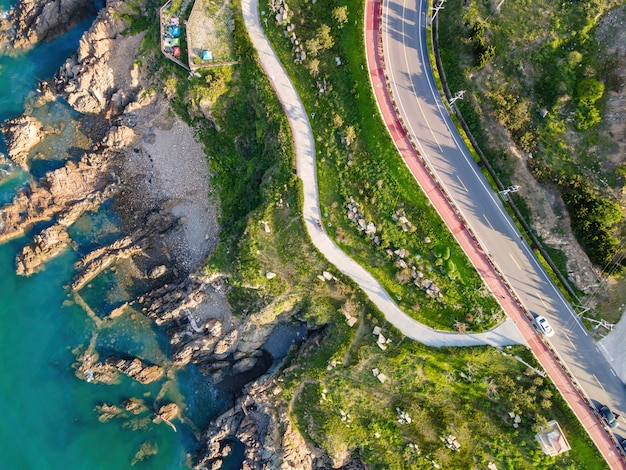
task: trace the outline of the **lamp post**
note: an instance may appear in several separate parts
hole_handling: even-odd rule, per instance
[[[454,97],[449,100],[449,105],[451,106],[459,99],[463,99],[463,98],[465,91],[466,90],[461,90],[454,95]]]
[[[498,193],[503,199],[508,201],[508,194],[511,193],[517,192],[519,191],[521,187],[517,185],[512,185],[500,191],[498,191]]]
[[[433,12],[431,18],[431,24],[433,20],[434,21],[439,11],[440,10],[444,8],[443,4],[445,3],[445,0],[439,0],[438,4],[432,8]]]

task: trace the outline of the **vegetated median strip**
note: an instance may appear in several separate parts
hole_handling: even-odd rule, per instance
[[[428,345],[437,346],[459,346],[482,345],[502,346],[519,343],[519,337],[507,323],[487,332],[474,334],[462,334],[437,331],[422,325],[410,317],[398,307],[387,292],[370,273],[344,253],[316,223],[321,218],[319,202],[314,141],[311,126],[302,102],[286,72],[282,66],[263,32],[259,21],[257,0],[243,0],[242,7],[244,21],[252,42],[257,50],[262,67],[268,76],[287,114],[294,139],[298,174],[302,180],[304,197],[303,212],[304,222],[313,243],[341,272],[355,280],[373,302],[384,314],[387,320],[407,336]]]

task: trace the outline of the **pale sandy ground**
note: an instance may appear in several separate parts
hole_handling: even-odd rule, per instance
[[[210,173],[202,144],[195,140],[194,130],[167,110],[168,102],[159,102],[139,112],[139,125],[135,130],[143,135],[136,152],[131,152],[125,163],[126,169],[137,175],[136,197],[142,198],[143,190],[148,201],[158,201],[158,207],[172,212],[183,221],[182,229],[173,231],[163,243],[185,271],[191,273],[203,265],[207,256],[214,248],[218,239],[218,203],[211,195]],[[232,316],[224,287],[220,282],[213,282],[204,286],[208,299],[189,312],[200,325],[209,318],[219,319],[228,332],[238,325]]]

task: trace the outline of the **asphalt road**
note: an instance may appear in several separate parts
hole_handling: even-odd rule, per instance
[[[606,404],[615,412],[623,416],[615,436],[626,437],[626,388],[596,345],[570,306],[543,270],[505,211],[499,195],[490,187],[466,148],[441,101],[430,67],[427,50],[426,33],[427,1],[419,0],[384,0],[382,12],[382,37],[386,68],[392,94],[405,127],[438,180],[452,199],[463,217],[478,239],[483,249],[507,279],[515,295],[532,314],[545,316],[557,333],[549,340],[591,401],[597,404]]]

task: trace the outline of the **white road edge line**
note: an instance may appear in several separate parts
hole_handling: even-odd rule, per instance
[[[598,343],[599,347],[601,347],[603,350],[605,354],[610,360],[612,362],[614,362],[614,360],[613,358],[608,351],[604,346],[602,343]],[[611,370],[614,374],[615,376],[615,373]]]

